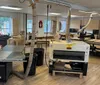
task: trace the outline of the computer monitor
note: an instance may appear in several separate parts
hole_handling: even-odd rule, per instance
[[[99,30],[93,30],[93,34],[99,34]]]
[[[70,33],[77,33],[78,30],[73,28],[70,28]]]
[[[84,30],[84,34],[86,32],[88,34],[93,34],[93,30]]]

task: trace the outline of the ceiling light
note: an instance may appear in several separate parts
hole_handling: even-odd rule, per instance
[[[79,10],[79,12],[84,13],[93,13],[91,12],[90,12]]]
[[[17,10],[22,10],[22,8],[10,6],[0,6],[0,8],[6,9]]]
[[[95,11],[90,11],[92,12],[88,11],[90,12],[86,11],[79,10],[79,12],[86,13],[91,13],[95,15],[95,14],[99,14]]]
[[[58,16],[62,14],[58,13],[49,13],[49,15],[53,15]]]
[[[78,12],[86,13],[94,15],[99,15],[100,17],[100,14],[98,12],[94,11],[89,12],[85,11],[78,10],[80,11]]]
[[[71,18],[75,18],[82,17],[82,16],[75,15],[71,15]],[[67,16],[62,16],[65,18],[69,17],[66,15]]]
[[[71,15],[72,18],[76,17],[80,17],[81,16],[75,15]]]

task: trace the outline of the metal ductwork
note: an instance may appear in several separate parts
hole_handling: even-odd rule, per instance
[[[45,2],[52,3],[62,5],[68,7],[72,8],[71,7],[71,5],[67,2],[64,0],[40,0]]]
[[[87,10],[85,11],[90,10],[88,8],[80,5],[75,4],[68,2],[65,0],[37,0],[38,2],[36,3],[40,3],[51,4],[56,4],[68,7],[69,8],[82,10]],[[36,0],[32,0],[34,1]]]

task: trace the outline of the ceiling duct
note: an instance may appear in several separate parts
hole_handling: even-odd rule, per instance
[[[63,0],[43,0],[43,1],[51,3],[53,3],[66,6],[71,8],[71,5],[67,2]]]
[[[68,7],[69,8],[82,10],[90,10],[88,8],[83,6],[71,3],[70,3],[65,0],[38,0],[39,2],[39,3],[52,4],[56,4]],[[33,0],[33,1],[34,1],[35,0]]]

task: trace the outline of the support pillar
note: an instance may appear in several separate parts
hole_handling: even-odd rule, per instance
[[[69,43],[70,37],[70,32],[69,31],[70,27],[71,15],[71,7],[68,12],[67,22],[66,35],[66,41],[68,41]]]

